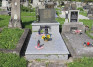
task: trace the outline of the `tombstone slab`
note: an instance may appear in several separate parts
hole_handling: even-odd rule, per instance
[[[12,4],[11,13],[11,19],[9,23],[9,27],[15,27],[22,28],[21,23],[20,8],[20,0],[12,0]]]

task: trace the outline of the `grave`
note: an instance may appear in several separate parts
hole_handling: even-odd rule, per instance
[[[70,10],[76,10],[77,7],[76,4],[71,4],[71,6]]]
[[[93,4],[92,7],[91,5],[87,15],[89,17],[93,17]]]
[[[2,9],[8,10],[7,9],[7,8],[9,5],[9,4],[8,0],[2,0]]]
[[[69,17],[68,15],[69,19],[69,22],[65,22],[62,26],[62,33],[71,32],[72,32],[72,28],[74,30],[82,30],[82,32],[85,32],[85,27],[81,21],[80,23],[78,18],[79,14],[79,10],[69,10]]]
[[[20,8],[20,0],[12,0],[12,4],[11,13],[11,18],[8,26],[14,28],[15,27],[22,28],[21,23]],[[16,9],[16,10],[15,11],[15,9]]]
[[[28,46],[25,53],[25,56],[28,61],[35,59],[41,59],[56,60],[67,60],[68,58],[68,53],[69,55],[68,49],[67,49],[63,40],[59,32],[59,24],[56,20],[55,22],[55,11],[53,7],[54,3],[53,5],[48,5],[48,2],[47,2],[45,6],[47,6],[46,5],[50,7],[46,7],[45,9],[38,9],[38,11],[37,11],[39,15],[38,18],[39,18],[38,22],[36,21],[32,23],[32,34],[30,40],[28,44]],[[50,39],[47,41],[44,40],[46,39],[42,39],[43,34],[44,35],[50,35]],[[38,47],[39,44],[43,47],[41,48]],[[40,31],[42,30],[43,32],[41,33]]]
[[[26,7],[28,7],[28,3],[29,5],[28,0],[21,0],[21,4]]]

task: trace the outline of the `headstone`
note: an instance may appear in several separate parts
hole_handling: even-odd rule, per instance
[[[15,27],[22,28],[21,23],[20,8],[20,0],[12,0],[12,4],[11,13],[11,19],[9,23],[9,27]]]
[[[83,34],[85,31],[85,27],[81,21],[80,23],[78,18],[79,14],[79,10],[69,10],[69,19],[68,17],[69,21],[68,23],[64,23],[62,26],[62,33],[72,32],[74,30],[82,30]]]
[[[2,0],[2,7],[4,7],[4,8],[8,7],[9,3],[8,4],[8,0]]]
[[[79,11],[77,10],[70,10],[69,13],[69,22],[78,22]]]
[[[52,24],[55,20],[55,10],[53,9],[39,9],[39,15],[40,21],[39,19],[40,22],[38,23],[47,23],[45,22],[50,23],[51,22]]]
[[[76,4],[71,4],[71,8],[69,9],[74,10],[76,10],[77,6],[76,8]]]
[[[70,9],[70,4],[68,3],[66,4],[65,5],[64,10],[67,11]]]
[[[88,12],[88,17],[93,17],[93,6],[90,6],[90,8]]]

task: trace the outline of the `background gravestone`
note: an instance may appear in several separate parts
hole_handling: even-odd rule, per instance
[[[67,11],[70,9],[70,4],[68,3],[66,4],[65,5],[64,10]]]
[[[93,6],[90,6],[90,8],[88,12],[88,17],[93,17]]]
[[[71,10],[76,10],[77,6],[76,8],[76,4],[71,4]]]
[[[69,11],[70,15],[69,13],[69,22],[78,22],[79,11],[77,10],[73,10]]]
[[[22,28],[21,23],[20,10],[20,0],[12,0],[11,15],[11,19],[9,23],[9,27],[15,27]]]

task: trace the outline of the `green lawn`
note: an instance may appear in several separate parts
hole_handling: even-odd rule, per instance
[[[21,17],[24,16],[36,16],[36,13],[34,12],[21,12]]]
[[[81,19],[78,21],[85,23],[83,24],[89,26],[90,30],[91,29],[93,22],[93,20]]]
[[[8,28],[4,28],[0,34],[0,48],[8,49],[12,49],[16,48],[16,44],[17,44],[20,38],[24,31],[24,30],[16,28],[17,29],[13,28],[15,29],[11,28],[12,29]]]
[[[0,27],[8,27],[8,25],[10,20],[10,16],[6,15],[0,15]]]
[[[21,58],[18,56],[14,54],[8,53],[9,54],[4,53],[0,53],[0,67],[26,67],[27,66],[27,62],[22,56]]]
[[[74,62],[67,64],[67,67],[93,67],[93,58],[81,58],[83,59],[78,59],[74,60]]]
[[[60,23],[60,25],[64,24],[65,20],[66,19],[58,17],[57,19],[56,17],[56,21]]]
[[[78,13],[84,16],[87,16],[87,12],[85,11],[81,11]]]

